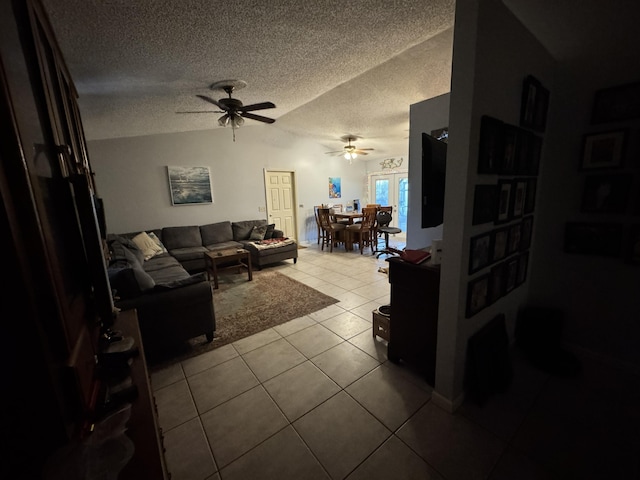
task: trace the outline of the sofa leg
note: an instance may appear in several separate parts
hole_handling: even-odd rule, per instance
[[[207,332],[206,335],[207,343],[211,343],[213,341],[214,337],[214,332]]]
[[[295,265],[297,262],[297,258],[294,258],[293,261]]]

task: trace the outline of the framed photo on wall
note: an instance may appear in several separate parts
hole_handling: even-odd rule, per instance
[[[468,282],[466,316],[468,319],[483,309],[489,304],[488,302],[490,274],[485,274]]]
[[[514,182],[512,197],[512,202],[510,215],[510,219],[517,218],[521,217],[523,214],[524,204],[526,196],[526,192],[527,180],[518,180]]]
[[[510,255],[518,251],[519,251],[521,242],[522,234],[522,222],[520,222],[509,226],[509,234],[507,248],[507,255]]]
[[[627,208],[628,200],[632,182],[632,176],[625,174],[617,174],[613,175],[590,175],[586,177],[583,195],[581,212],[585,213],[625,213]]]
[[[494,185],[476,185],[474,191],[474,201],[473,208],[472,225],[475,225],[494,222],[496,213],[497,185],[493,184]]]
[[[489,297],[489,303],[491,304],[495,303],[498,299],[502,297],[504,293],[505,282],[506,268],[506,263],[502,262],[492,267],[490,274]]]
[[[517,286],[517,280],[518,268],[519,260],[517,256],[506,261],[506,267],[504,295],[510,292]]]
[[[601,89],[595,92],[591,119],[591,123],[595,124],[620,121],[635,119],[640,117],[640,82],[634,82],[628,84]]]
[[[473,237],[470,240],[469,274],[472,274],[489,265],[490,261],[491,238],[492,236],[491,232],[487,232]]]
[[[546,120],[549,101],[549,91],[542,85],[540,81],[533,76],[529,75],[524,79],[521,102],[520,126],[532,129],[540,132],[544,132],[546,127]]]
[[[524,217],[521,223],[521,236],[519,250],[522,251],[528,250],[531,244],[533,223],[533,214],[528,216]]]
[[[535,199],[537,183],[537,178],[527,178],[527,184],[524,204],[523,213],[525,215],[533,212],[535,205]]]
[[[477,174],[485,174],[498,173],[502,165],[503,151],[503,122],[487,115],[483,115],[481,119],[480,138],[478,166]]]
[[[494,263],[506,257],[507,253],[508,238],[510,227],[504,227],[492,231],[493,238],[492,240],[491,259],[491,263]]]
[[[626,145],[627,133],[626,129],[585,135],[583,143],[583,151],[580,166],[580,170],[588,170],[612,168],[622,167],[624,151]]]
[[[503,154],[499,174],[508,175],[516,173],[517,169],[517,164],[520,155],[519,148],[519,131],[518,127],[512,125],[504,124],[503,129]]]
[[[496,204],[497,208],[496,219],[494,223],[498,224],[508,222],[510,218],[511,197],[513,184],[513,180],[505,180],[503,179],[498,181],[497,195],[498,195]]]
[[[567,222],[565,226],[564,249],[566,253],[616,257],[620,256],[622,244],[623,229],[622,224],[605,222],[601,223],[591,222]]]

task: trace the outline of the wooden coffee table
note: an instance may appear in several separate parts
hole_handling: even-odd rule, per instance
[[[218,271],[230,268],[245,268],[248,272],[248,280],[252,282],[252,273],[251,256],[249,251],[245,249],[233,249],[229,250],[204,252],[205,262],[205,266],[209,281],[212,275],[214,282],[214,289],[218,289]]]

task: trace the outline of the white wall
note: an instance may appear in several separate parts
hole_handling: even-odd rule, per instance
[[[444,407],[454,409],[462,398],[467,339],[498,313],[505,313],[509,329],[512,333],[517,307],[525,301],[529,287],[529,281],[470,319],[465,318],[466,295],[468,281],[489,271],[485,269],[471,276],[468,275],[469,237],[494,229],[492,224],[472,226],[473,192],[475,184],[497,183],[498,177],[494,175],[477,175],[477,163],[481,115],[488,114],[513,125],[518,125],[523,78],[528,74],[534,75],[549,88],[553,87],[554,62],[545,50],[499,0],[459,0],[456,5],[456,16],[450,114],[443,242],[436,379],[434,400]],[[534,245],[530,251],[530,265],[535,264],[538,254]],[[548,161],[544,151],[542,163]],[[535,222],[534,229],[540,228]]]
[[[104,198],[108,230],[114,234],[169,226],[198,225],[227,220],[231,221],[262,218],[267,218],[259,209],[266,207],[263,169],[295,170],[298,211],[299,242],[316,241],[317,232],[312,206],[323,203],[341,203],[364,196],[365,163],[355,161],[351,166],[343,157],[328,157],[317,143],[299,138],[283,131],[260,125],[240,128],[236,133],[236,142],[232,142],[232,131],[225,129],[92,141],[87,144],[94,171],[99,195]],[[212,180],[214,203],[206,205],[172,206],[171,202],[166,169],[167,165],[209,166]],[[342,199],[330,199],[328,195],[328,177],[341,177]]]
[[[411,105],[410,109],[409,161],[409,180],[410,184],[409,195],[409,203],[407,227],[407,248],[416,249],[431,246],[433,239],[442,239],[443,225],[431,228],[422,228],[421,206],[422,202],[422,132],[430,134],[432,131],[449,125],[450,94],[448,93]]]

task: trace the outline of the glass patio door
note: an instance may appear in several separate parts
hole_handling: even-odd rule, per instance
[[[407,225],[408,199],[408,173],[401,173],[382,175],[372,175],[370,188],[371,196],[371,201],[368,203],[375,203],[384,206],[393,205],[392,221],[391,225],[401,229],[403,233],[401,235],[406,235]]]

